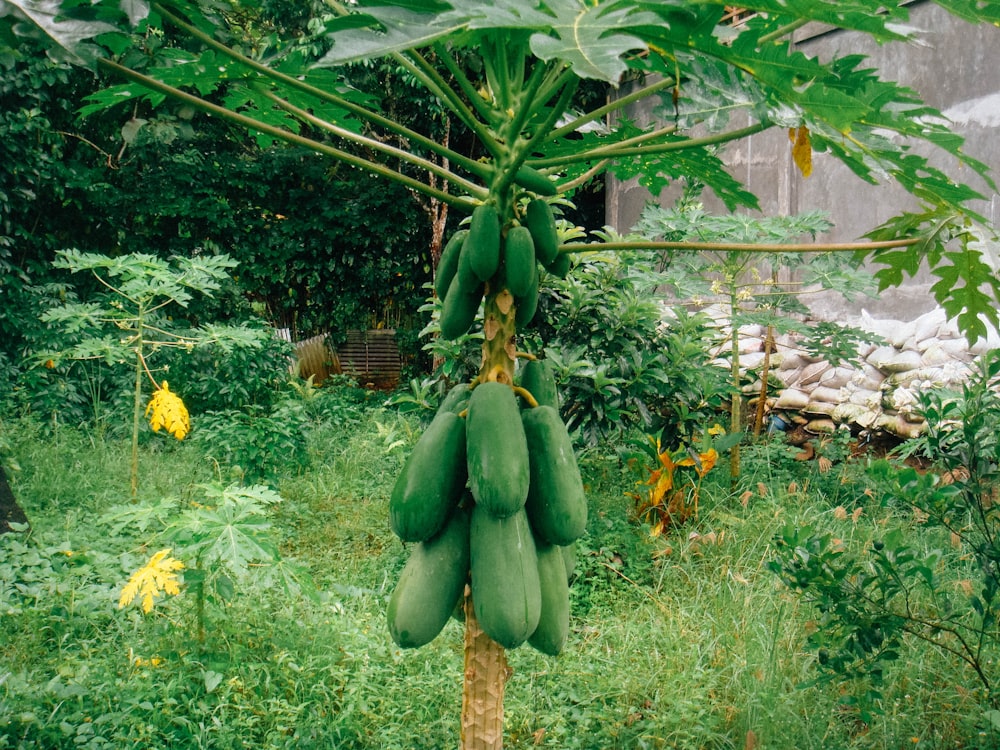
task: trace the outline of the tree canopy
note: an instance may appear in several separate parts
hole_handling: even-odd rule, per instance
[[[625,178],[641,173],[655,187],[676,180],[699,180],[731,208],[757,206],[754,194],[726,171],[718,146],[772,128],[796,129],[798,149],[833,153],[864,181],[896,180],[919,200],[922,208],[874,229],[867,250],[886,266],[880,277],[883,285],[895,284],[926,260],[938,278],[934,296],[973,338],[984,335],[987,321],[996,324],[1000,285],[979,251],[983,219],[966,205],[980,196],[910,149],[915,140],[929,142],[993,184],[985,165],[969,157],[944,118],[911,90],[881,78],[859,54],[824,61],[806,56],[793,45],[792,34],[810,22],[854,31],[888,44],[919,39],[903,3],[758,0],[744,4],[751,16],[735,25],[727,22],[724,2],[547,0],[530,3],[497,0],[450,3],[439,0],[368,1],[318,6],[307,20],[289,29],[268,4],[113,0],[82,4],[72,0],[1,0],[0,38],[11,44],[18,34],[39,37],[54,56],[120,75],[124,82],[89,98],[84,114],[141,98],[157,105],[167,99],[251,129],[261,138],[292,142],[401,184],[436,201],[467,211],[483,201],[495,202],[507,216],[525,194],[570,195],[606,171]],[[473,144],[454,149],[429,119],[401,122],[379,100],[349,85],[344,65],[388,60],[439,103],[440,111],[473,134]],[[975,0],[941,0],[936,3],[966,22],[1000,24],[1000,3]],[[579,107],[577,94],[583,81],[598,81],[619,92],[597,106]],[[664,116],[650,125],[628,118],[629,104],[653,98]]]

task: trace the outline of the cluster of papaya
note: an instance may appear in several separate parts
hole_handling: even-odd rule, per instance
[[[441,335],[450,341],[468,332],[475,319],[488,285],[497,285],[496,290],[507,289],[514,298],[516,326],[524,326],[533,318],[537,308],[539,280],[539,264],[551,273],[565,278],[570,264],[569,256],[558,252],[559,241],[552,209],[543,198],[535,198],[526,205],[520,222],[511,226],[504,233],[497,208],[491,203],[480,204],[473,212],[469,226],[456,232],[442,251],[435,281],[435,290],[442,303],[440,321]]]
[[[526,642],[545,654],[556,655],[562,650],[569,632],[569,582],[573,566],[572,544],[584,533],[588,511],[583,485],[569,435],[558,411],[557,390],[550,366],[543,360],[531,360],[522,367],[518,386],[492,381],[458,385],[449,392],[431,424],[416,444],[395,485],[389,505],[390,526],[402,541],[415,543],[389,601],[387,613],[390,635],[401,648],[420,647],[436,637],[451,616],[459,611],[469,583],[475,616],[482,630],[504,648],[515,648]]]

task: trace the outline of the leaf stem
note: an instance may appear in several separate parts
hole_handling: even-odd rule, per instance
[[[811,22],[811,19],[805,18],[800,18],[785,25],[767,34],[761,36],[757,41],[758,45],[768,44],[790,34]]]
[[[920,243],[923,239],[914,237],[894,240],[887,240],[875,242],[863,241],[852,243],[738,243],[716,242],[674,241],[618,241],[587,243],[567,243],[560,246],[559,253],[567,253],[642,250],[658,251],[664,250],[711,251],[765,253],[787,252],[802,253],[870,251],[910,246]]]
[[[378,163],[277,127],[263,123],[200,98],[107,59],[99,58],[98,64],[112,72],[134,81],[150,89],[185,102],[198,109],[273,137],[332,157],[374,174],[388,178],[416,191],[437,199],[446,204],[468,208],[471,200],[444,192]]]
[[[429,92],[439,97],[444,104],[461,120],[469,127],[491,155],[496,158],[502,154],[503,149],[486,125],[478,119],[457,93],[431,64],[424,57],[414,50],[410,50],[406,54],[396,53],[392,56],[413,75],[421,81]]]
[[[482,176],[482,165],[391,119],[347,99],[270,68],[226,46],[180,18],[159,4],[154,4],[156,11],[176,26],[208,46],[268,78],[338,106],[355,115],[397,134],[402,138],[410,140],[447,159],[478,176]]]
[[[581,126],[598,119],[616,110],[649,96],[657,91],[674,85],[674,80],[668,78],[635,91],[577,117],[568,123],[553,131],[550,136],[553,140],[578,130]]]
[[[483,120],[487,120],[493,115],[493,111],[485,102],[482,97],[454,59],[443,45],[435,44],[433,48],[438,58],[453,77],[459,89],[466,97],[471,105],[477,112]]]
[[[361,136],[316,116],[284,99],[272,92],[255,86],[262,94],[282,109],[289,112],[305,122],[339,137],[364,145],[388,155],[394,156],[441,178],[464,190],[473,196],[481,199],[486,197],[486,191],[483,187],[465,179],[437,164],[408,151],[377,140]]]
[[[515,115],[509,124],[506,135],[508,142],[514,142],[517,138],[527,122],[531,113],[535,110],[536,97],[539,103],[544,103],[538,95],[548,69],[548,64],[539,61],[532,70],[527,83],[519,94]]]
[[[538,143],[545,139],[549,139],[550,130],[563,114],[568,106],[580,83],[580,79],[576,77],[571,68],[566,68],[559,76],[559,85],[561,89],[559,96],[546,118],[535,129],[533,133],[524,143],[520,150],[523,155],[521,163],[534,149]],[[547,100],[549,95],[539,95],[539,100]]]
[[[534,164],[542,166],[555,166],[572,164],[599,158],[619,158],[623,157],[657,155],[687,149],[715,145],[747,137],[770,128],[773,124],[763,121],[743,128],[700,138],[689,138],[656,145],[639,145],[622,148],[619,143],[609,144],[573,154],[540,160]]]
[[[558,189],[561,194],[577,188],[585,184],[605,170],[612,160],[610,159],[603,159],[594,165],[585,172],[574,179],[558,185]]]

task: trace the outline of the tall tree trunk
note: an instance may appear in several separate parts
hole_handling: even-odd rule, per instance
[[[476,619],[471,594],[467,586],[465,602],[464,677],[463,701],[461,719],[461,750],[501,750],[503,743],[504,709],[504,695],[506,682],[510,675],[504,649],[483,632]]]

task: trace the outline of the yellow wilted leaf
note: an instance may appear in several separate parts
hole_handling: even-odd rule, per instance
[[[812,153],[809,130],[804,125],[797,128],[793,128],[789,130],[789,138],[792,143],[792,156],[794,162],[804,177],[809,177],[812,171]]]
[[[169,390],[167,381],[163,381],[161,386],[153,395],[146,409],[145,415],[150,418],[150,425],[155,433],[162,427],[179,440],[183,440],[190,428],[188,412],[181,398]]]
[[[170,556],[171,548],[166,548],[155,553],[145,565],[134,572],[122,590],[119,601],[119,609],[128,606],[137,596],[141,597],[143,613],[148,613],[152,610],[156,597],[161,594],[176,595],[180,592],[176,570],[182,570],[184,563]]]
[[[700,477],[704,477],[717,463],[719,456],[718,452],[713,448],[699,455],[700,465],[695,468]]]

